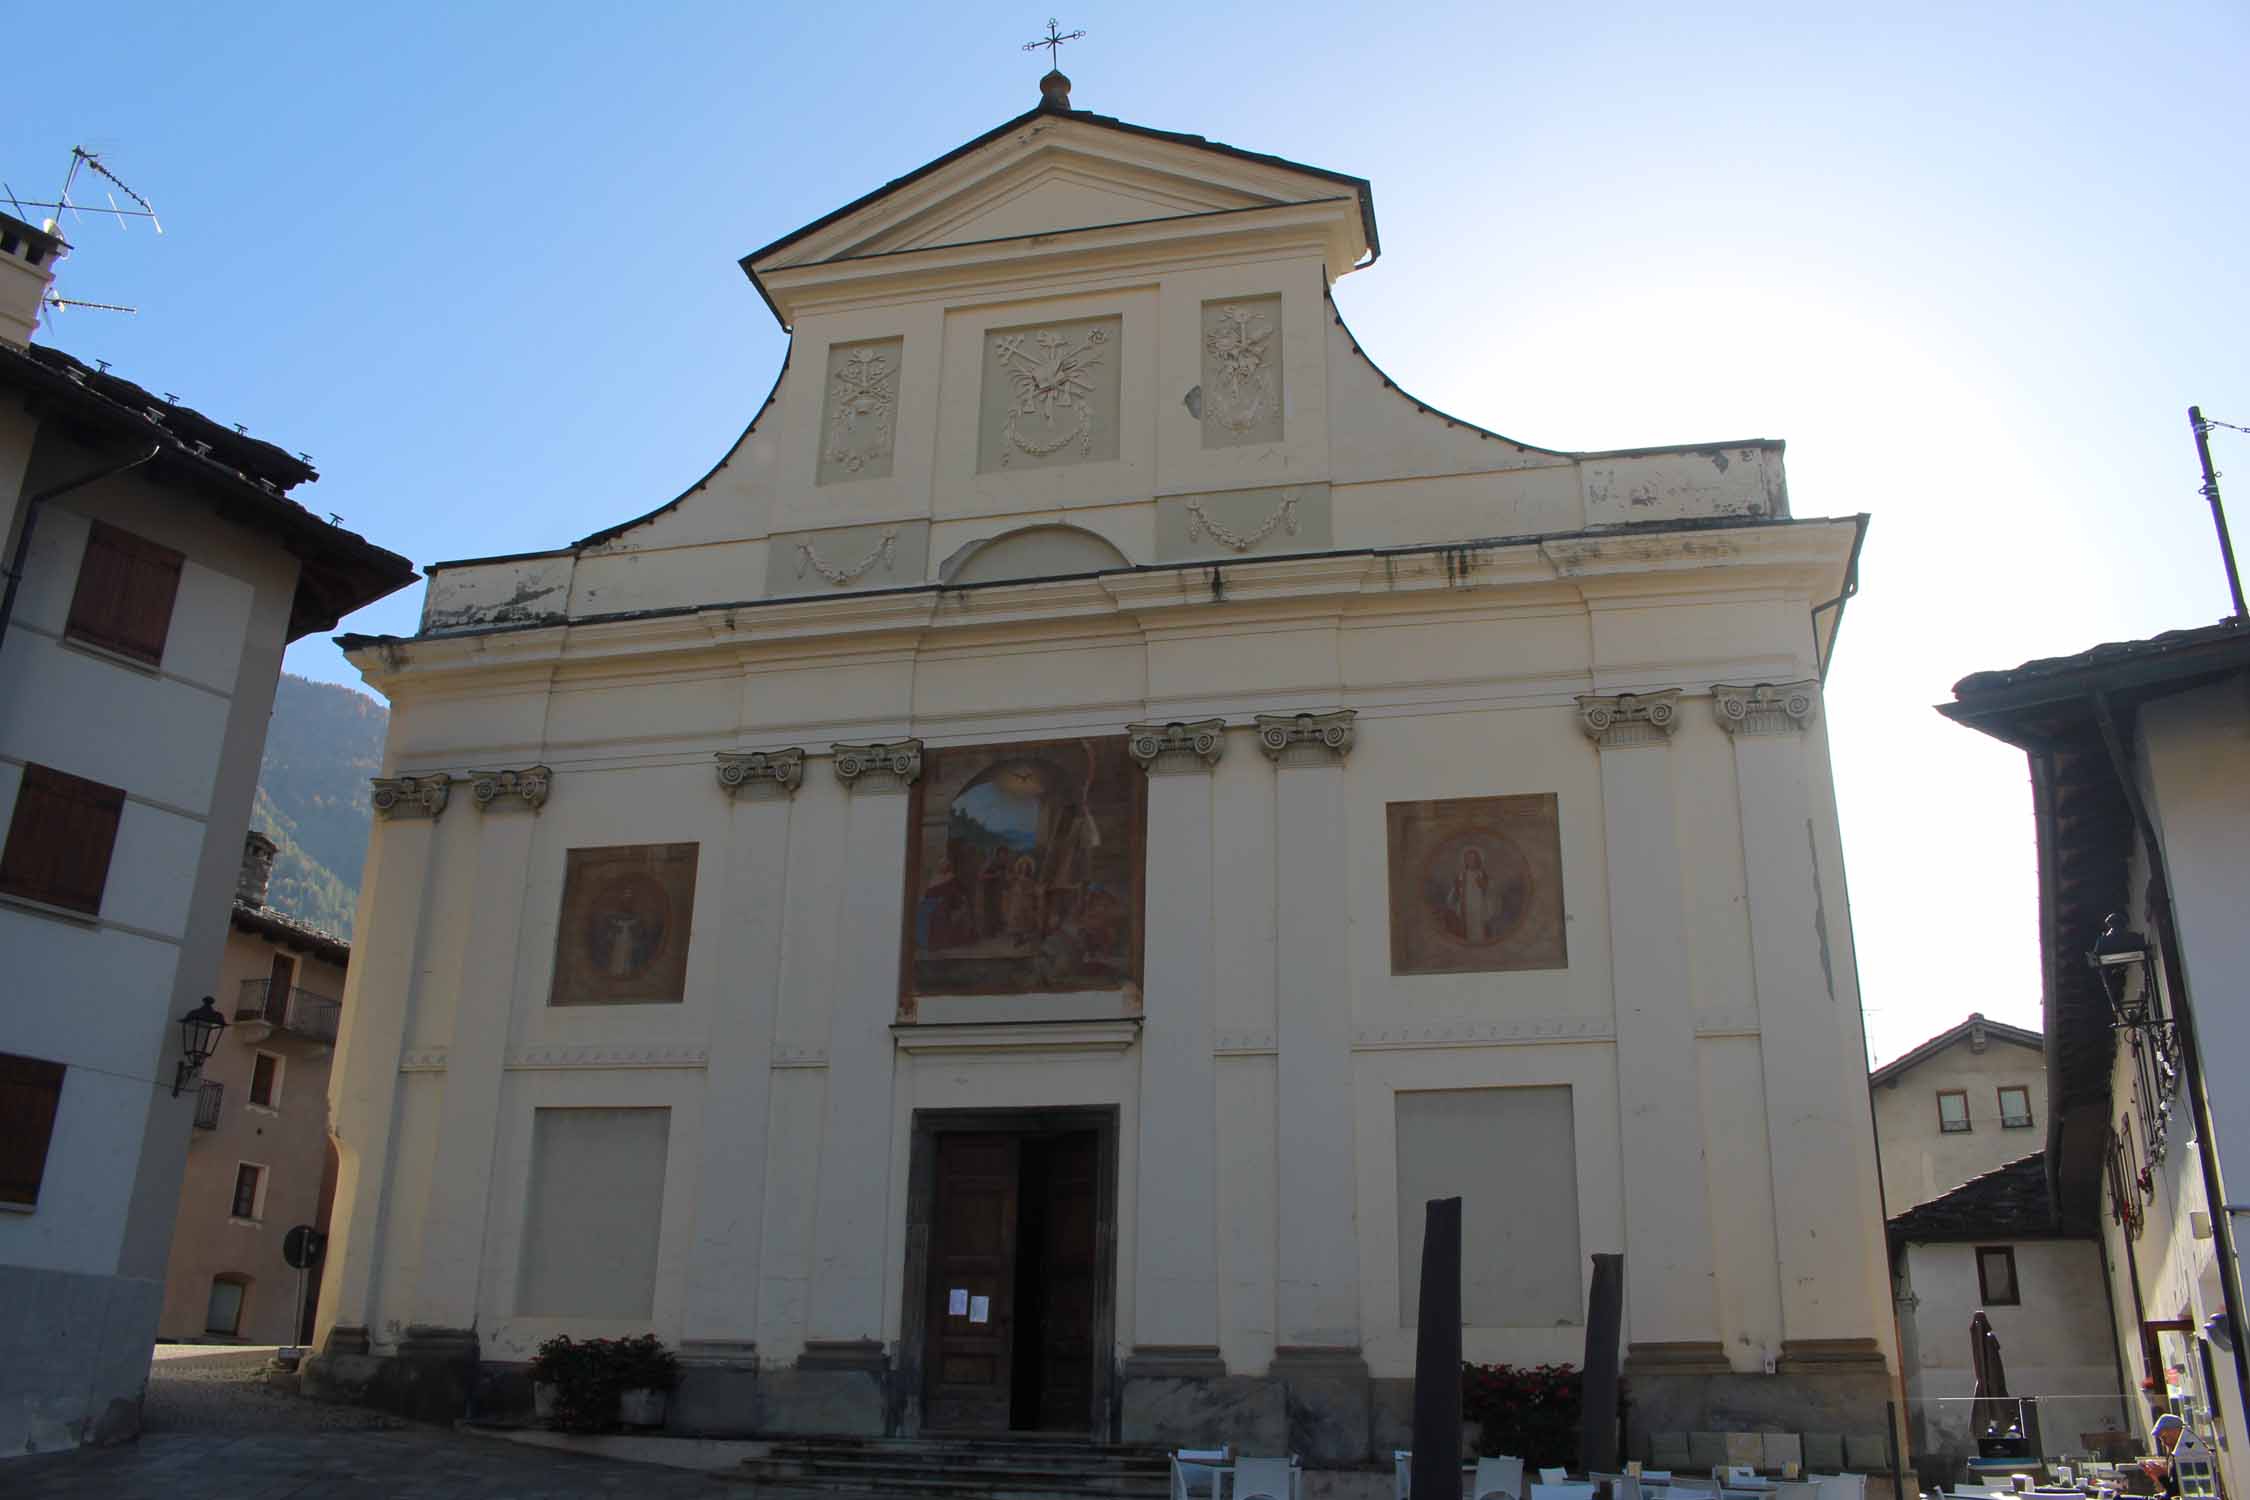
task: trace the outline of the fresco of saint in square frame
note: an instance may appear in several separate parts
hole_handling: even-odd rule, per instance
[[[682,1002],[683,998],[699,846],[692,843],[572,849],[568,850],[550,1003],[556,1006]]]
[[[1394,803],[1387,806],[1392,973],[1399,975],[1567,968],[1558,800],[1552,793]]]
[[[1141,979],[1145,775],[1129,758],[1124,737],[926,750],[922,775],[915,784],[909,840],[902,1012],[911,1016],[915,995],[996,995],[1120,989]]]

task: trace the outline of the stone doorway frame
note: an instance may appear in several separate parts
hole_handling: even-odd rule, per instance
[[[1000,1133],[1032,1137],[1090,1130],[1097,1136],[1096,1282],[1092,1319],[1093,1360],[1088,1436],[1090,1442],[1118,1442],[1120,1416],[1115,1352],[1117,1305],[1117,1242],[1120,1106],[1109,1105],[915,1109],[912,1119],[898,1385],[904,1411],[897,1430],[907,1437],[921,1433],[929,1296],[929,1251],[936,1190],[936,1137],[946,1133]]]

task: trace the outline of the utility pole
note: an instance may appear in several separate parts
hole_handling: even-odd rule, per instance
[[[2209,424],[2203,417],[2198,406],[2190,406],[2188,414],[2201,467],[2203,481],[2201,492],[2209,501],[2231,592],[2234,618],[2250,617],[2250,610],[2246,610],[2242,585],[2233,550],[2208,443]]]

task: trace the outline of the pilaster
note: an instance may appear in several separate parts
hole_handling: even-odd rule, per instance
[[[437,1331],[475,1329],[490,1197],[504,1061],[509,1035],[522,913],[535,821],[549,791],[552,774],[544,767],[472,773],[471,800],[482,816],[478,819],[469,943],[457,978],[428,1201],[424,1209],[419,1277],[411,1301],[414,1325]]]
[[[1141,1038],[1141,1094],[1135,1284],[1135,1363],[1172,1374],[1189,1367],[1220,1375],[1218,1317],[1215,1028],[1214,835],[1213,770],[1225,750],[1224,721],[1213,719],[1190,724],[1128,725],[1128,752],[1148,771],[1146,953]]]
[[[1670,745],[1678,725],[1678,689],[1655,693],[1578,697],[1581,728],[1599,748],[1602,800],[1627,1230],[1633,1253],[1625,1258],[1630,1363],[1638,1369],[1725,1371],[1728,1367],[1720,1337],[1692,997],[1685,935],[1683,882]]]
[[[724,892],[731,920],[723,930],[706,1073],[702,1158],[698,1178],[696,1221],[688,1257],[684,1318],[685,1337],[700,1347],[734,1346],[747,1358],[757,1338],[772,1056],[779,986],[793,794],[801,779],[802,750],[720,756],[718,780],[732,801]]]
[[[1779,1251],[1784,1368],[1805,1364],[1831,1369],[1881,1361],[1869,1294],[1872,1227],[1864,1198],[1867,1187],[1848,1167],[1858,1159],[1852,1132],[1868,1127],[1865,1101],[1836,1086],[1847,1029],[1834,986],[1826,929],[1828,917],[1815,854],[1812,795],[1804,731],[1817,713],[1819,684],[1810,680],[1783,684],[1713,685],[1714,712],[1733,740]]]
[[[849,790],[843,866],[847,873],[839,915],[825,1113],[814,1221],[813,1277],[808,1306],[808,1346],[836,1347],[882,1340],[884,1253],[890,1190],[893,1047],[889,1029],[897,1011],[906,840],[911,800],[906,794],[922,768],[920,740],[834,745],[835,772]]]
[[[1277,765],[1276,801],[1278,1034],[1277,1087],[1279,1232],[1278,1236],[1277,1345],[1318,1350],[1335,1359],[1360,1346],[1350,1043],[1350,985],[1343,775],[1356,730],[1354,712],[1256,716],[1261,750]]]
[[[434,886],[435,822],[447,805],[449,777],[377,778],[371,783],[378,812],[372,827],[360,910],[383,915],[382,922],[359,934],[342,999],[342,1026],[331,1070],[329,1133],[338,1150],[338,1171],[328,1254],[316,1318],[318,1341],[328,1351],[367,1352],[382,1235],[398,1072]]]

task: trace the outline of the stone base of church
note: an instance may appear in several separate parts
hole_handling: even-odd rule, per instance
[[[340,1325],[333,1330],[321,1352],[304,1360],[299,1388],[306,1396],[327,1401],[369,1406],[417,1421],[449,1423],[471,1413],[489,1378],[479,1359],[479,1338],[473,1330],[410,1326],[393,1354],[373,1355],[365,1328]],[[528,1407],[528,1380],[523,1394]]]
[[[1651,1433],[1768,1432],[1837,1435],[1853,1447],[1852,1468],[1870,1467],[1862,1459],[1881,1452],[1896,1386],[1879,1347],[1873,1339],[1786,1341],[1774,1375],[1731,1371],[1715,1345],[1633,1345],[1624,1366],[1627,1383],[1627,1457],[1647,1459]]]
[[[1277,1350],[1266,1375],[1228,1375],[1215,1346],[1142,1347],[1120,1367],[1121,1440],[1169,1447],[1230,1445],[1243,1452],[1293,1452],[1313,1465],[1363,1462],[1375,1451],[1377,1387],[1411,1386],[1411,1381],[1374,1381],[1357,1347],[1286,1347]]]

